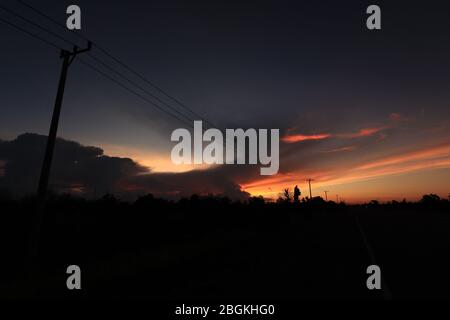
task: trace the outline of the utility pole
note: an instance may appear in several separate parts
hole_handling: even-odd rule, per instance
[[[336,203],[339,203],[339,196],[340,195],[336,194]]]
[[[56,139],[59,120],[62,105],[65,86],[68,70],[70,65],[78,54],[89,51],[93,44],[89,41],[86,49],[79,50],[78,46],[74,46],[73,51],[61,50],[60,56],[63,60],[59,81],[50,128],[47,141],[44,159],[39,180],[37,206],[36,215],[31,232],[30,239],[30,255],[33,260],[38,255],[40,234],[41,227],[47,192],[51,166]]]
[[[324,191],[325,195],[326,201],[328,201],[327,197],[327,193],[330,191]]]
[[[49,132],[47,142],[45,154],[40,177],[38,191],[38,196],[39,202],[45,202],[51,166],[59,121],[67,75],[69,66],[73,61],[77,54],[91,50],[92,45],[89,41],[87,49],[79,50],[77,46],[74,47],[72,52],[63,49],[60,56],[63,60],[57,93]]]
[[[309,190],[310,196],[310,200],[312,200],[312,196],[311,185],[311,181],[314,181],[314,179],[309,178],[306,180],[309,184]]]

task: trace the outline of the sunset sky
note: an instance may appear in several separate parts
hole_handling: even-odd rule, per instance
[[[122,1],[28,1],[60,22],[65,23],[65,8],[72,3],[82,8],[82,32],[221,129],[230,128],[280,128],[280,173],[274,176],[259,176],[259,166],[231,166],[216,167],[176,166],[170,161],[171,131],[187,126],[168,116],[76,61],[70,67],[58,135],[64,139],[103,149],[105,155],[132,159],[150,171],[135,170],[136,177],[120,177],[114,183],[119,189],[155,192],[155,182],[162,195],[216,192],[232,196],[240,191],[275,199],[284,188],[299,185],[303,196],[308,195],[306,179],[313,178],[313,195],[323,196],[327,189],[329,199],[335,200],[337,195],[348,203],[372,200],[415,200],[427,193],[434,193],[446,198],[450,192],[450,27],[448,21],[448,5],[443,2],[414,4],[409,1],[377,1],[382,10],[382,31],[368,31],[365,26],[367,1],[310,1],[304,5],[298,2],[259,1],[257,5],[240,1]],[[3,41],[1,53],[0,140],[12,141],[25,132],[47,135],[61,63],[59,51],[1,23],[0,36]],[[58,28],[13,0],[5,0],[4,5],[59,32],[83,46],[80,39]],[[63,42],[30,26],[1,10],[0,16],[30,29],[69,49]],[[113,61],[96,50],[91,52],[113,66]],[[81,58],[95,64],[87,54]]]

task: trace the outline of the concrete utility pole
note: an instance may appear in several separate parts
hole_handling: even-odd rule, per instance
[[[327,197],[327,193],[330,191],[324,191],[325,195],[326,202],[327,201],[328,201]]]
[[[56,138],[62,104],[66,80],[69,66],[73,61],[77,54],[91,50],[92,45],[89,41],[87,49],[80,50],[75,46],[71,52],[62,49],[60,57],[63,61],[55,103],[49,132],[47,142],[45,154],[40,177],[38,191],[38,196],[39,202],[45,202],[50,172]]]
[[[305,180],[309,183],[309,190],[310,196],[310,200],[312,200],[312,196],[311,185],[311,181],[314,181],[314,179],[309,178]]]

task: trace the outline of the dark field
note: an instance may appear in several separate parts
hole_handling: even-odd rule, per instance
[[[171,202],[146,196],[133,203],[122,202],[110,195],[94,202],[67,196],[54,196],[48,201],[43,224],[39,259],[31,261],[27,258],[28,236],[36,205],[33,198],[17,201],[2,199],[0,209],[1,244],[2,249],[0,291],[2,298],[133,298],[159,300],[206,300],[255,299],[259,300],[338,299],[450,299],[450,202],[429,197],[418,203],[395,202],[387,204],[349,205],[326,202],[319,198],[297,204],[284,202],[266,203],[261,199],[253,198],[247,203],[234,203],[227,199],[211,197],[193,197],[175,202]],[[382,269],[383,290],[368,290],[366,286],[366,267],[375,263]],[[66,267],[73,264],[80,265],[82,272],[82,290],[69,291],[66,287]]]

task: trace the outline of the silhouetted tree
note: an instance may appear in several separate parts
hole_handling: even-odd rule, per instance
[[[435,194],[430,194],[426,195],[423,195],[422,199],[419,201],[426,204],[434,204],[440,202],[440,200],[441,200],[439,196]]]
[[[299,198],[301,194],[300,190],[297,185],[296,185],[294,189],[294,193],[293,198],[294,198],[294,202],[297,203],[299,202]]]
[[[285,202],[290,202],[292,201],[292,197],[293,197],[291,192],[289,188],[285,188],[283,193],[283,197]]]

